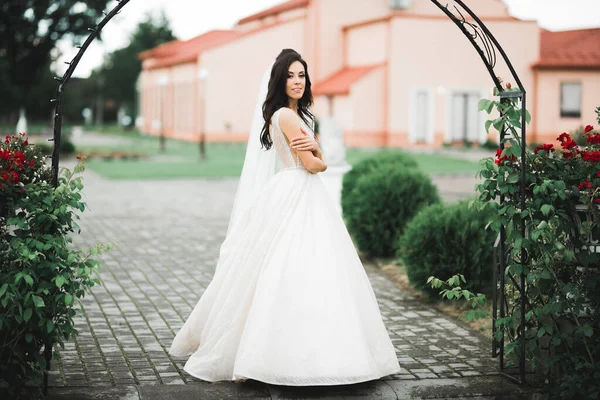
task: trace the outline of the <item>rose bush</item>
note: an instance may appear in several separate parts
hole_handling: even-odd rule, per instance
[[[503,234],[506,252],[499,274],[505,274],[506,315],[495,320],[496,340],[505,340],[504,353],[506,365],[518,365],[518,357],[524,349],[527,366],[540,380],[550,398],[583,398],[596,399],[600,394],[600,267],[599,241],[600,132],[591,125],[584,127],[585,144],[580,146],[569,133],[556,134],[557,144],[550,143],[538,145],[532,150],[522,150],[520,102],[518,98],[505,98],[498,101],[482,100],[479,108],[490,113],[496,108],[498,117],[487,122],[485,128],[495,127],[498,132],[507,132],[494,158],[483,159],[479,174],[483,181],[477,188],[480,193],[479,201],[473,204],[476,208],[493,210],[493,215],[488,224],[498,235]],[[442,297],[468,300],[474,309],[469,318],[484,316],[485,295],[473,293],[461,287],[465,280],[459,275],[444,281],[431,276],[427,282],[434,288],[442,289]],[[522,276],[525,281],[525,291],[521,294],[519,284]],[[524,317],[521,312],[521,300],[525,305]],[[525,327],[521,326],[521,317],[525,318]],[[597,108],[598,120],[600,125],[600,108]],[[521,193],[522,183],[525,189],[523,199]]]
[[[50,176],[49,170],[44,168],[45,162],[44,157],[41,151],[37,146],[30,144],[28,139],[24,133],[17,135],[6,135],[0,146],[0,217],[5,216],[9,209],[14,209],[10,205],[25,195],[25,186],[30,183],[48,180]]]
[[[83,171],[83,163],[75,166],[75,173],[63,168],[56,188],[50,182],[50,172],[37,148],[29,143],[24,135],[6,136],[0,144],[0,196],[3,212],[0,216],[0,398],[17,398],[21,387],[27,382],[39,384],[43,372],[48,368],[43,353],[49,353],[55,344],[61,345],[77,333],[74,324],[74,318],[79,308],[79,300],[93,287],[101,282],[95,275],[101,263],[95,257],[109,246],[99,245],[85,251],[76,248],[72,245],[71,234],[80,231],[76,221],[86,207],[81,194],[83,187],[81,178],[75,175]]]

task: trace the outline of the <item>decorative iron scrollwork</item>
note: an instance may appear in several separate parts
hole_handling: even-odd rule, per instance
[[[476,42],[483,51],[488,64],[494,69],[497,61],[497,57],[493,43],[488,35],[478,24],[468,21],[460,10],[456,5],[453,5],[455,12],[450,11],[448,3],[444,6],[448,11],[447,15],[458,25],[463,27],[463,31],[472,38],[474,42]]]

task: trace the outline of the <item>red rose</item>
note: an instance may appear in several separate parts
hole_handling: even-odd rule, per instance
[[[600,198],[595,198],[594,201],[596,203],[600,203]]]
[[[591,125],[587,125],[585,128],[584,132],[587,133],[592,131],[593,129],[594,131],[594,127]]]
[[[584,189],[592,189],[594,188],[592,184],[587,180],[584,181],[584,182],[577,186],[579,190],[586,188]]]
[[[587,140],[586,138],[587,143],[592,144],[600,144],[600,135],[596,135],[591,133],[587,133]]]
[[[9,144],[10,142],[10,136],[7,135],[5,138],[4,144],[5,142],[5,144]]]
[[[510,157],[505,156],[501,156],[502,152],[502,150],[501,149],[497,149],[496,153],[496,157],[495,164],[499,165],[503,165],[505,161],[509,160],[510,161],[516,162],[517,160],[517,158],[516,157],[511,155]]]
[[[566,141],[572,140],[571,136],[567,133],[565,132],[563,133],[557,137],[557,140],[561,142],[562,143]]]
[[[509,82],[506,83],[506,88],[509,89],[512,87],[511,83]]]
[[[32,168],[35,164],[35,162],[33,161],[29,161],[29,164]]]
[[[600,162],[600,150],[596,150],[598,151],[589,151],[584,153],[582,157],[584,161],[595,162]]]
[[[28,144],[28,139],[29,138],[25,139],[24,144],[26,147],[29,143]]]
[[[19,181],[19,175],[16,171],[12,171],[9,173],[13,176],[11,177],[10,178],[10,182],[14,184],[17,184]]]
[[[538,154],[539,151],[542,150],[546,152],[548,154],[551,152],[555,151],[554,146],[553,144],[544,144],[537,146],[534,152],[536,153],[534,154]]]

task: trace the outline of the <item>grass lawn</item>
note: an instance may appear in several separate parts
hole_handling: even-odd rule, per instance
[[[238,177],[243,165],[246,143],[206,143],[206,159],[201,161],[199,157],[199,149],[198,144],[177,140],[166,140],[166,152],[160,154],[158,138],[139,135],[135,132],[123,133],[110,129],[105,135],[121,140],[114,145],[104,145],[88,147],[77,147],[77,153],[83,153],[94,151],[114,151],[144,153],[151,157],[138,160],[115,160],[109,161],[97,159],[91,159],[86,162],[87,166],[95,172],[108,179],[147,179],[206,178]],[[421,169],[429,174],[467,174],[474,175],[478,169],[478,163],[434,154],[420,154],[414,154]],[[347,160],[352,165],[364,158],[373,154],[377,150],[363,149],[347,149]],[[122,139],[128,139],[124,143]]]

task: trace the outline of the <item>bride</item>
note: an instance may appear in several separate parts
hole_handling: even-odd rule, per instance
[[[312,129],[313,117],[309,109],[312,103],[311,83],[306,63],[295,50],[284,49],[264,76],[252,125],[243,168],[226,237],[222,245],[213,279],[174,340],[169,352],[175,356],[190,356],[183,369],[191,375],[206,381],[255,379],[269,384],[306,386],[348,384],[372,380],[398,372],[400,368],[393,347],[383,323],[373,290],[345,226],[318,174],[327,168]]]

